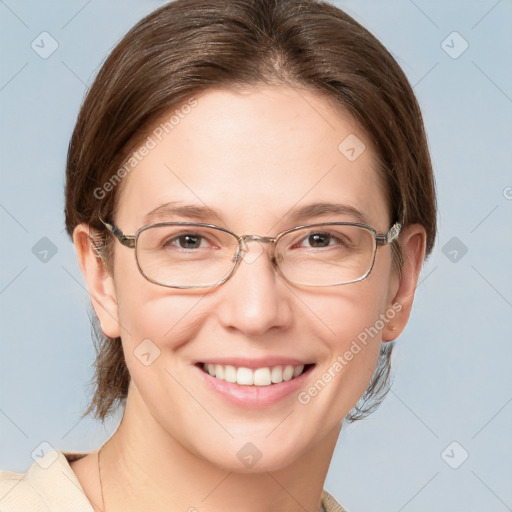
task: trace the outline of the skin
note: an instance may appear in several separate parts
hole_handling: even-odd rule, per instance
[[[379,248],[373,270],[364,281],[337,287],[302,287],[286,283],[272,271],[266,249],[251,263],[242,262],[234,276],[221,286],[210,290],[179,290],[162,287],[145,280],[136,267],[133,251],[115,242],[114,278],[98,262],[88,240],[89,226],[80,224],[73,233],[78,259],[104,334],[121,338],[131,380],[123,422],[100,451],[104,501],[103,507],[97,469],[97,450],[71,465],[95,509],[111,512],[187,510],[192,506],[201,511],[243,510],[247,512],[318,510],[324,482],[343,419],[365,390],[374,371],[381,343],[397,338],[407,324],[425,252],[425,229],[418,225],[407,226],[400,236],[406,262],[401,279],[393,270],[390,245]],[[170,200],[209,208],[219,213],[203,221],[225,226],[235,232],[271,236],[301,223],[358,220],[350,215],[326,215],[296,221],[289,211],[316,202],[344,203],[359,209],[378,232],[386,232],[391,224],[386,197],[370,141],[353,120],[316,93],[282,86],[255,87],[241,91],[211,89],[197,96],[198,104],[142,161],[123,181],[114,223],[128,235],[143,225],[144,214]],[[398,302],[402,310],[306,405],[299,404],[296,392],[272,406],[257,410],[232,405],[210,391],[199,378],[194,362],[227,355],[245,357],[286,356],[316,363],[302,391],[322,376],[362,331]],[[352,132],[363,141],[367,149],[352,163],[338,149],[338,144]],[[160,348],[160,356],[147,367],[132,354],[141,341],[148,338]],[[235,454],[249,441],[261,451],[262,459],[250,469],[244,466]],[[166,220],[198,221],[174,217]]]

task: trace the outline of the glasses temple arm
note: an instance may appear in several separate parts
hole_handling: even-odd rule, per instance
[[[389,230],[387,233],[380,234],[376,235],[376,240],[378,245],[385,245],[390,243],[397,239],[402,229],[402,224],[396,222]]]
[[[135,247],[135,241],[136,237],[132,235],[126,235],[119,229],[116,226],[105,221],[100,217],[100,220],[104,225],[119,241],[123,245],[131,248]]]

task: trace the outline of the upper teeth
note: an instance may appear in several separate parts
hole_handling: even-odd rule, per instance
[[[210,364],[205,363],[202,368],[215,378],[240,385],[247,385],[266,386],[275,383],[279,383],[290,380],[295,377],[299,376],[304,370],[304,365],[293,366],[291,365],[259,368],[254,370],[246,367],[235,367],[230,365]]]

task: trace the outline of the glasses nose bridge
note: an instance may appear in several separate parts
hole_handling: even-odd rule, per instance
[[[244,246],[247,241],[255,241],[263,243],[271,244],[275,243],[276,239],[277,238],[255,235],[242,235],[238,238],[240,238],[240,241]]]
[[[272,260],[274,252],[277,238],[273,237],[269,237],[257,235],[253,235],[247,234],[249,235],[240,235],[238,238],[241,251],[248,251],[247,242],[251,241],[258,242],[262,244],[269,244],[271,247],[270,255]]]

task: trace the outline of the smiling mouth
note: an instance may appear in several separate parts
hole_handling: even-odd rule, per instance
[[[216,379],[244,386],[268,386],[295,379],[309,371],[315,364],[298,365],[296,366],[288,365],[278,365],[271,367],[264,367],[253,369],[245,367],[237,367],[230,365],[215,364],[197,363],[197,366],[203,371]]]

